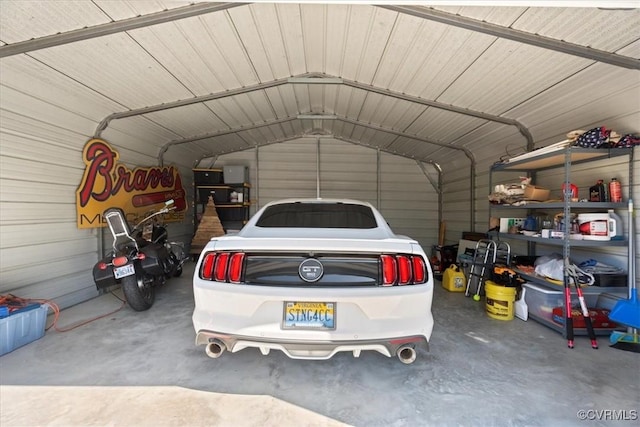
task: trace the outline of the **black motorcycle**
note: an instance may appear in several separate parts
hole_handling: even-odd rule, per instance
[[[152,213],[147,216],[131,229],[126,220],[124,212],[118,208],[110,208],[104,212],[104,218],[107,222],[113,236],[113,251],[93,267],[93,276],[98,290],[121,284],[127,302],[135,311],[143,311],[148,309],[153,305],[155,298],[155,288],[165,283],[168,278],[181,276],[182,266],[186,259],[181,243],[168,241],[166,228],[157,221],[158,216],[165,214],[174,209],[173,200],[168,200],[162,209]]]

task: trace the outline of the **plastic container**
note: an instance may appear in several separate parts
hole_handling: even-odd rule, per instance
[[[0,356],[10,352],[18,348],[43,337],[45,332],[45,327],[48,308],[48,304],[33,304],[33,306],[29,306],[4,318],[0,319]]]
[[[237,165],[224,165],[223,168],[223,179],[225,183],[237,184],[241,183],[245,183],[249,182],[249,171],[247,166]]]
[[[569,187],[567,190],[566,185],[566,183],[562,183],[562,199],[565,200],[565,196],[568,190],[569,199],[572,201],[577,201],[579,192],[578,188],[575,184],[569,183]]]
[[[500,320],[513,320],[515,311],[516,288],[500,286],[491,281],[487,280],[485,283],[486,299],[486,311],[489,317]]]
[[[222,169],[193,169],[194,177],[194,182],[196,186],[207,185],[212,185],[221,184],[223,180],[223,173]]]
[[[591,202],[605,202],[607,201],[605,188],[603,180],[598,180],[594,186],[590,187],[589,200]]]
[[[622,198],[621,185],[617,178],[612,178],[609,184],[609,194],[610,202],[615,203],[617,203],[622,202]]]
[[[443,274],[442,285],[445,289],[451,292],[464,292],[466,287],[466,282],[465,275],[461,268],[454,264],[452,264],[445,270]]]
[[[612,209],[608,209],[609,217],[614,221],[609,223],[610,227],[609,234],[612,240],[624,240],[623,222],[621,217]],[[611,227],[615,227],[612,229]]]
[[[617,233],[617,227],[616,220],[607,213],[585,213],[578,215],[579,232],[583,235],[583,240],[593,240],[606,241],[611,240],[611,235],[615,236]]]

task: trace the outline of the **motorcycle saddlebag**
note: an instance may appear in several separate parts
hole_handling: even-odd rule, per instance
[[[116,285],[117,283],[114,277],[113,268],[110,264],[105,270],[100,269],[97,264],[93,268],[93,276],[96,286],[98,290],[105,289]]]
[[[141,261],[142,268],[146,273],[154,275],[161,275],[166,273],[164,264],[160,260],[168,260],[168,252],[163,245],[150,245],[145,247],[141,251],[146,255],[145,259]]]

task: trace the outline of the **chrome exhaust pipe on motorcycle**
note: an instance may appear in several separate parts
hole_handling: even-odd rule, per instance
[[[396,351],[397,356],[402,363],[407,364],[411,364],[416,360],[417,354],[415,350],[412,346],[405,345],[398,348],[397,353]]]
[[[226,349],[226,345],[222,342],[216,339],[207,344],[205,348],[205,351],[208,356],[212,358],[217,358],[221,356],[224,352]]]

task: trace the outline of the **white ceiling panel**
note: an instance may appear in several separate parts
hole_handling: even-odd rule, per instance
[[[472,6],[449,6],[445,7],[439,6],[434,6],[433,9],[475,19],[481,21],[504,26],[511,26],[515,20],[528,10],[529,8],[516,6],[502,7]],[[546,8],[552,13],[553,8]]]
[[[468,116],[460,118],[460,114],[440,109],[432,108],[427,108],[404,132],[413,135],[419,135],[434,141],[447,141],[454,142],[463,135],[486,123],[486,120]]]
[[[233,22],[234,27],[243,43],[243,47],[251,59],[251,64],[257,76],[260,81],[271,81],[278,77],[290,75],[283,41],[280,34],[278,21],[274,6],[269,4],[261,4],[229,10],[229,14]]]
[[[145,0],[120,1],[104,0],[93,0],[92,3],[94,3],[112,19],[117,21],[150,14],[172,9],[183,7],[193,3],[192,1],[186,0],[171,0],[167,1]]]
[[[80,1],[60,1],[53,7],[52,2],[13,0],[2,0],[0,7],[0,40],[5,43],[14,43],[78,29],[107,23],[111,20],[98,8],[92,2]]]
[[[20,115],[33,114],[48,127],[56,126],[68,133],[86,133],[111,114],[130,112],[134,117],[112,121],[101,136],[141,154],[154,157],[167,142],[195,139],[172,150],[193,157],[190,161],[310,134],[327,134],[417,158],[445,163],[453,151],[446,144],[482,150],[494,143],[522,145],[560,135],[570,129],[604,120],[615,124],[628,123],[640,113],[640,12],[636,10],[605,10],[596,8],[436,7],[322,3],[293,3],[219,4],[220,10],[205,9],[209,4],[184,1],[76,1],[27,2],[4,0],[0,22],[0,58],[1,111],[13,124]],[[269,85],[304,76],[342,78],[343,84],[295,84]],[[338,120],[303,120],[295,118],[301,113],[336,114]],[[534,136],[530,142],[516,126],[489,120],[488,114],[507,122],[516,120]],[[449,13],[447,24],[433,20],[434,13]],[[164,106],[192,100],[201,102],[174,108]],[[174,16],[166,22],[152,21],[157,16]],[[446,147],[414,139],[414,134],[424,140],[440,142]],[[460,27],[463,23],[476,25],[476,30]],[[503,31],[487,35],[487,27]],[[53,110],[69,112],[55,117]],[[627,131],[640,132],[639,124]],[[520,38],[513,41],[514,29]]]
[[[220,130],[228,129],[222,121],[203,103],[194,104],[145,114],[144,117],[172,131],[181,138],[184,138],[211,133],[213,129]]]
[[[97,92],[91,88],[74,81],[70,81],[68,77],[40,62],[32,60],[25,56],[14,56],[0,61],[0,75],[3,82],[11,82],[10,90],[15,90],[49,104],[58,106],[67,111],[98,121],[115,111],[121,110],[123,106]],[[11,103],[11,98],[7,97],[6,101]]]
[[[569,56],[535,47],[527,46],[507,40],[496,40],[481,58],[468,68],[452,86],[440,97],[439,101],[456,105],[464,105],[471,109],[499,115],[518,103],[538,94],[591,64],[588,60]],[[485,88],[483,94],[478,93],[477,87]]]
[[[324,59],[322,72],[333,75],[340,76],[344,76],[343,69],[345,58],[345,50],[350,43],[350,36],[349,32],[353,6],[347,5],[325,6],[326,9],[325,26],[323,34],[310,34],[309,37],[322,36],[325,40],[323,53]]]
[[[374,8],[353,6],[346,32],[348,43],[344,44],[343,57],[340,75],[345,76],[357,81],[369,83],[376,73],[380,59],[384,56],[388,41],[388,36],[394,24],[394,16],[384,11],[380,11]]]
[[[543,8],[530,8],[512,25],[515,29],[593,48],[614,52],[639,38],[640,36],[640,10],[619,10],[591,8],[566,8],[558,10]]]
[[[284,45],[287,61],[291,75],[296,75],[304,73],[308,71],[306,63],[306,57],[301,14],[301,9],[298,7],[289,7],[276,4],[277,12],[278,24]]]
[[[137,108],[164,103],[168,100],[186,99],[192,96],[182,83],[169,73],[165,67],[153,58],[137,43],[126,34],[117,34],[36,51],[29,54],[39,61],[48,65],[69,78],[78,82],[129,108]]]

